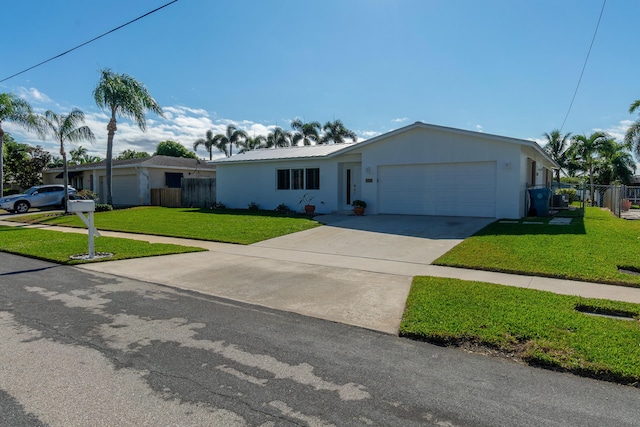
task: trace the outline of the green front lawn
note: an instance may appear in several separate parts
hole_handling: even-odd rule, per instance
[[[264,211],[232,210],[214,210],[191,208],[139,207],[135,208],[94,213],[95,227],[100,230],[127,232],[242,244],[248,244],[316,227],[320,224],[309,218]],[[76,215],[62,215],[38,214],[25,217],[16,218],[14,221],[78,227],[86,227]]]
[[[570,371],[582,375],[634,385],[640,381],[640,304],[634,304],[561,295],[541,291],[453,279],[426,277],[416,277],[413,282],[400,328],[401,335],[441,344],[467,346],[476,350],[483,349],[508,355],[535,365]],[[634,317],[636,320],[622,320],[588,315],[576,309]]]
[[[526,218],[515,223],[496,221],[466,240],[438,259],[433,263],[438,265],[563,278],[640,287],[640,276],[620,272],[617,268],[640,271],[640,221],[629,221],[617,218],[607,211],[596,208],[586,208],[585,217],[573,217],[570,225],[549,225],[549,218]]]
[[[86,234],[68,233],[48,230],[7,226],[0,226],[0,251],[65,264],[76,264],[90,261],[70,260],[70,255],[84,254],[88,253],[88,238]],[[148,242],[117,238],[105,237],[99,237],[94,240],[95,252],[104,252],[113,253],[112,257],[103,260],[115,260],[182,253],[204,251],[200,248],[166,244],[152,244]]]

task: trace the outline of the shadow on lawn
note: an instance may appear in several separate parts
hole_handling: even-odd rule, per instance
[[[263,210],[235,209],[219,209],[197,208],[178,208],[181,212],[190,213],[212,214],[223,215],[253,216],[261,217],[288,218],[315,219],[311,216],[300,213],[291,213]]]
[[[586,234],[583,217],[572,217],[570,224],[548,224],[554,218],[542,217],[535,217],[533,218],[526,218],[519,220],[500,220],[493,223],[475,233],[474,236],[505,235],[571,235]]]

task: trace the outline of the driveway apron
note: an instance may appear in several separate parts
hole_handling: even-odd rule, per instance
[[[491,219],[381,215],[360,217],[341,215],[324,215],[316,218],[327,225],[246,246],[178,239],[148,237],[150,241],[158,241],[205,247],[210,251],[205,252],[107,262],[83,265],[83,269],[113,274],[200,292],[216,296],[380,331],[393,334],[397,333],[414,272],[420,270],[468,236],[492,221]]]

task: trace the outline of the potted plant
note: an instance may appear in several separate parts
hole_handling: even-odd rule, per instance
[[[623,211],[627,211],[630,210],[631,206],[631,201],[628,199],[622,199],[621,206]]]
[[[312,205],[311,202],[314,198],[307,193],[305,193],[302,197],[299,202],[299,205],[303,205],[304,212],[309,215],[313,215],[315,211],[315,205]]]
[[[354,207],[354,214],[357,215],[362,216],[364,213],[365,209],[367,205],[365,201],[357,199],[352,202],[352,206]]]

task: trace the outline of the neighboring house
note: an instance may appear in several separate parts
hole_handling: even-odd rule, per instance
[[[355,143],[256,150],[209,162],[217,166],[217,200],[231,208],[246,208],[252,201],[264,209],[274,209],[282,203],[299,210],[299,201],[305,193],[312,197],[317,213],[350,212],[352,200],[361,199],[367,203],[366,214],[401,214],[519,218],[526,215],[528,207],[527,187],[551,185],[553,169],[559,167],[535,142],[415,122],[410,125],[362,142]]]
[[[216,174],[216,167],[202,160],[157,155],[150,157],[138,159],[112,160],[112,186],[113,204],[117,206],[135,206],[151,204],[151,189],[162,188],[181,188],[181,178],[214,178]],[[90,190],[96,193],[100,201],[106,202],[106,161],[68,166],[69,184],[78,190],[85,189]],[[45,170],[43,174],[43,180],[45,184],[63,183],[62,167]]]

